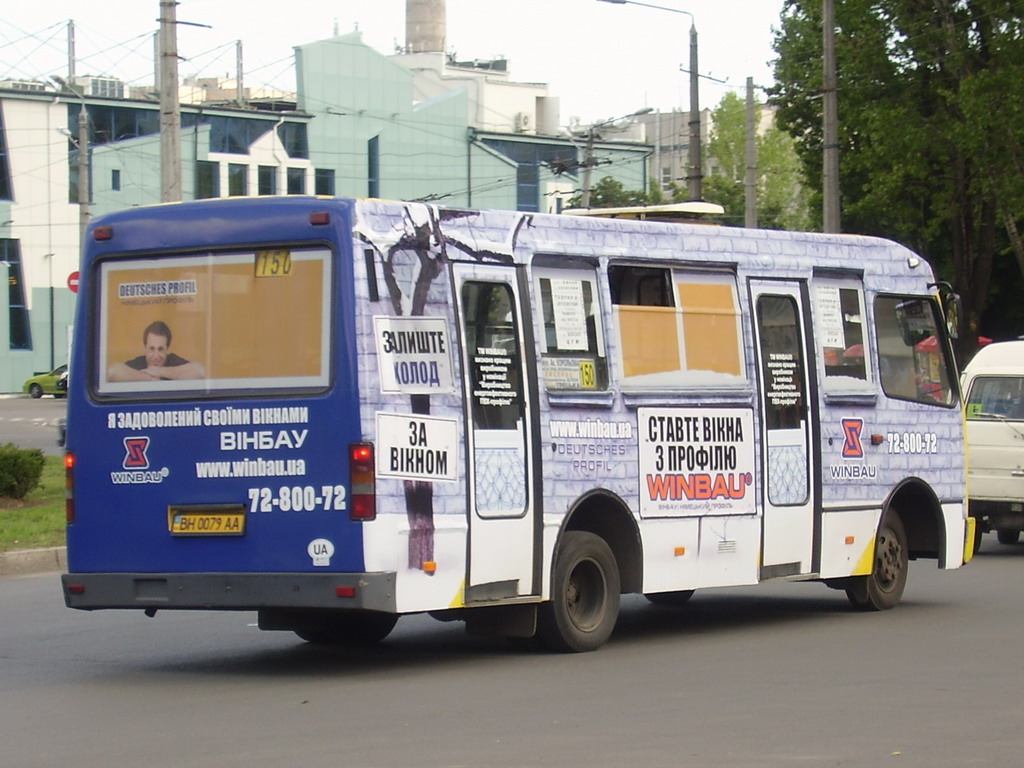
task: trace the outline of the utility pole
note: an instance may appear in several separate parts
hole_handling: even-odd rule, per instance
[[[753,77],[746,77],[746,120],[745,153],[746,164],[745,179],[745,209],[744,226],[750,228],[757,228],[757,161],[756,138],[756,116]]]
[[[840,215],[839,153],[838,136],[837,91],[835,34],[834,0],[823,0],[823,183],[823,232],[828,233],[837,233],[841,232]]]
[[[590,208],[592,181],[592,169],[594,158],[595,126],[592,125],[588,130],[588,134],[584,164],[583,189],[581,199],[581,205],[585,210]]]
[[[689,182],[690,199],[697,201],[702,199],[702,167],[701,134],[699,100],[698,40],[698,36],[693,15],[689,13],[691,19],[690,38],[690,58],[689,69],[690,103],[688,158],[690,167]]]
[[[178,59],[176,37],[176,0],[160,0],[159,58],[160,72],[159,88],[160,100],[161,191],[161,202],[177,202],[182,200],[181,167],[180,110],[178,91]]]

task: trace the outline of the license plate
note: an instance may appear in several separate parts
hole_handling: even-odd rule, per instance
[[[175,536],[239,536],[245,533],[246,513],[244,505],[206,505],[202,506],[173,506],[168,508],[168,521],[170,533]]]

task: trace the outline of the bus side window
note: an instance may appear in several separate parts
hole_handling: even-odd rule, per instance
[[[876,342],[878,346],[880,363],[880,375],[883,391],[890,397],[935,405],[951,406],[955,402],[950,363],[946,354],[945,328],[939,317],[937,306],[931,299],[921,297],[880,296],[875,300]]]
[[[863,292],[859,282],[851,280],[815,279],[814,287],[815,332],[824,371],[823,387],[826,391],[867,389],[872,381],[869,341],[863,330],[866,326]]]
[[[617,347],[624,385],[628,388],[653,389],[711,386],[718,384],[735,385],[745,382],[739,303],[735,275],[725,271],[688,270],[613,264],[607,271],[618,337]]]
[[[544,384],[548,390],[605,391],[608,387],[608,369],[597,289],[596,271],[592,268],[551,268],[537,267],[534,271],[543,326],[541,335],[542,353],[541,361]]]

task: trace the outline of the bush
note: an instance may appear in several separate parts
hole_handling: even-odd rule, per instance
[[[45,461],[42,451],[38,449],[22,449],[10,443],[0,446],[0,497],[22,499],[39,485]]]

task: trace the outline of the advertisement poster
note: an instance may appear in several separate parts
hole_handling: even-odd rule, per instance
[[[107,262],[100,266],[100,308],[98,390],[102,393],[173,390],[326,386],[329,380],[330,256],[327,250],[291,251],[280,250]]]
[[[642,517],[690,517],[694,516],[752,514],[756,512],[753,482],[755,467],[755,437],[751,410],[732,408],[639,408],[638,412],[640,467],[640,509]]]
[[[450,392],[454,390],[454,381],[452,373],[451,348],[446,318],[425,316],[401,317],[375,316],[373,320],[378,358],[381,392],[388,393],[425,394]]]
[[[458,439],[457,422],[448,419],[377,412],[376,468],[378,476],[427,481],[456,481],[458,464]]]

